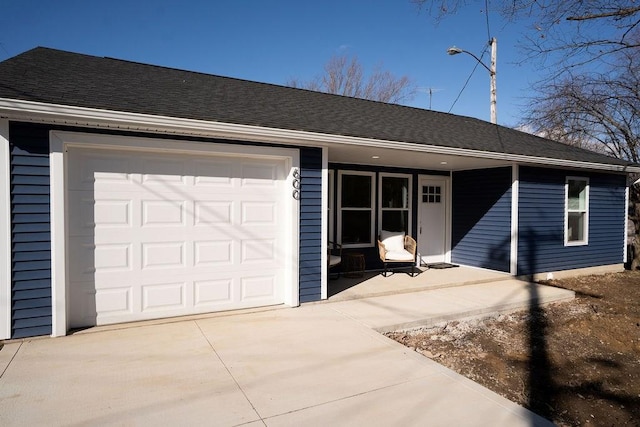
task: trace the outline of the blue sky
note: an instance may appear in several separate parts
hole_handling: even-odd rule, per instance
[[[437,23],[408,0],[326,0],[318,1],[280,0],[267,1],[251,0],[181,1],[165,0],[112,0],[108,1],[78,0],[5,0],[0,17],[0,61],[37,46],[43,46],[99,56],[104,56],[282,85],[294,77],[307,81],[321,72],[323,66],[332,55],[344,53],[357,56],[368,71],[378,65],[398,76],[407,74],[422,90],[408,105],[429,109],[428,88],[432,88],[431,109],[448,112],[476,63],[469,55],[448,56],[446,49],[454,44],[479,56],[489,39],[483,1]],[[504,23],[495,11],[489,17],[491,36],[498,38],[497,95],[498,123],[513,127],[520,122],[521,109],[530,90],[530,84],[542,77],[531,64],[516,65],[522,57],[516,46],[527,31],[526,24]],[[489,120],[489,73],[479,66],[451,113]]]

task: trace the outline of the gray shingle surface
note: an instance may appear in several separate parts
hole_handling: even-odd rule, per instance
[[[45,48],[36,48],[0,63],[0,97],[55,104],[249,125],[396,141],[483,151],[606,164],[624,165],[628,162],[580,149],[472,118],[402,106],[290,88],[274,85],[106,58],[85,55]]]

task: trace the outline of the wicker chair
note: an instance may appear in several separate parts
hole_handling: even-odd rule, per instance
[[[342,259],[342,245],[340,244],[329,241],[327,252],[327,260],[328,266],[327,271],[330,275],[330,270],[341,265]],[[336,279],[340,277],[340,270],[337,273]]]
[[[389,264],[411,264],[411,271],[409,275],[414,278],[418,273],[415,267],[416,263],[416,252],[417,246],[416,242],[412,237],[401,232],[391,232],[382,230],[378,241],[379,255],[384,267],[383,276],[387,278],[389,270]]]

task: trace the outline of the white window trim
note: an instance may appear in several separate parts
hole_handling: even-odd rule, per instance
[[[624,226],[623,260],[625,264],[629,261],[629,257],[628,244],[629,246],[628,237],[629,217],[628,208],[629,210],[629,205],[630,189],[628,185],[625,189],[625,202],[623,211],[625,227]]]
[[[564,242],[565,246],[583,246],[588,245],[589,237],[589,219],[590,205],[589,201],[590,197],[590,182],[588,177],[571,176],[567,176],[565,180],[565,189],[564,224]],[[582,181],[586,183],[585,190],[586,190],[585,201],[585,208],[584,239],[579,241],[568,241],[568,221],[569,207],[568,209],[569,195],[568,193],[569,189],[569,181]],[[579,211],[571,211],[575,213]]]
[[[337,237],[338,243],[342,244],[343,248],[359,248],[374,247],[375,245],[374,231],[375,215],[375,190],[376,176],[375,172],[360,171],[338,170],[338,189],[337,218],[338,227],[337,230]],[[371,216],[370,239],[370,243],[352,244],[343,244],[342,239],[342,177],[345,175],[370,176],[371,180],[371,204],[370,208],[344,208],[350,210],[359,210],[363,211],[370,210]]]
[[[408,210],[408,235],[412,236],[413,211],[412,213],[413,201],[413,193],[412,186],[413,177],[411,174],[391,173],[386,173],[380,172],[378,179],[378,216],[379,220],[378,229],[378,235],[382,229],[382,215],[383,211],[401,211]],[[387,177],[404,178],[408,179],[408,208],[384,208],[382,205],[382,180]]]

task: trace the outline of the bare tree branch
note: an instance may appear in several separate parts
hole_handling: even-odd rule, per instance
[[[640,7],[631,7],[627,8],[624,8],[607,12],[596,13],[579,16],[570,16],[565,19],[573,21],[582,21],[596,19],[612,17],[620,18],[632,15],[640,11]]]
[[[417,89],[407,76],[396,77],[388,71],[384,71],[379,66],[366,79],[362,65],[356,57],[349,57],[345,55],[331,57],[325,65],[323,74],[307,82],[296,79],[291,79],[287,82],[288,86],[371,100],[390,103],[398,103],[411,100],[415,95]]]

